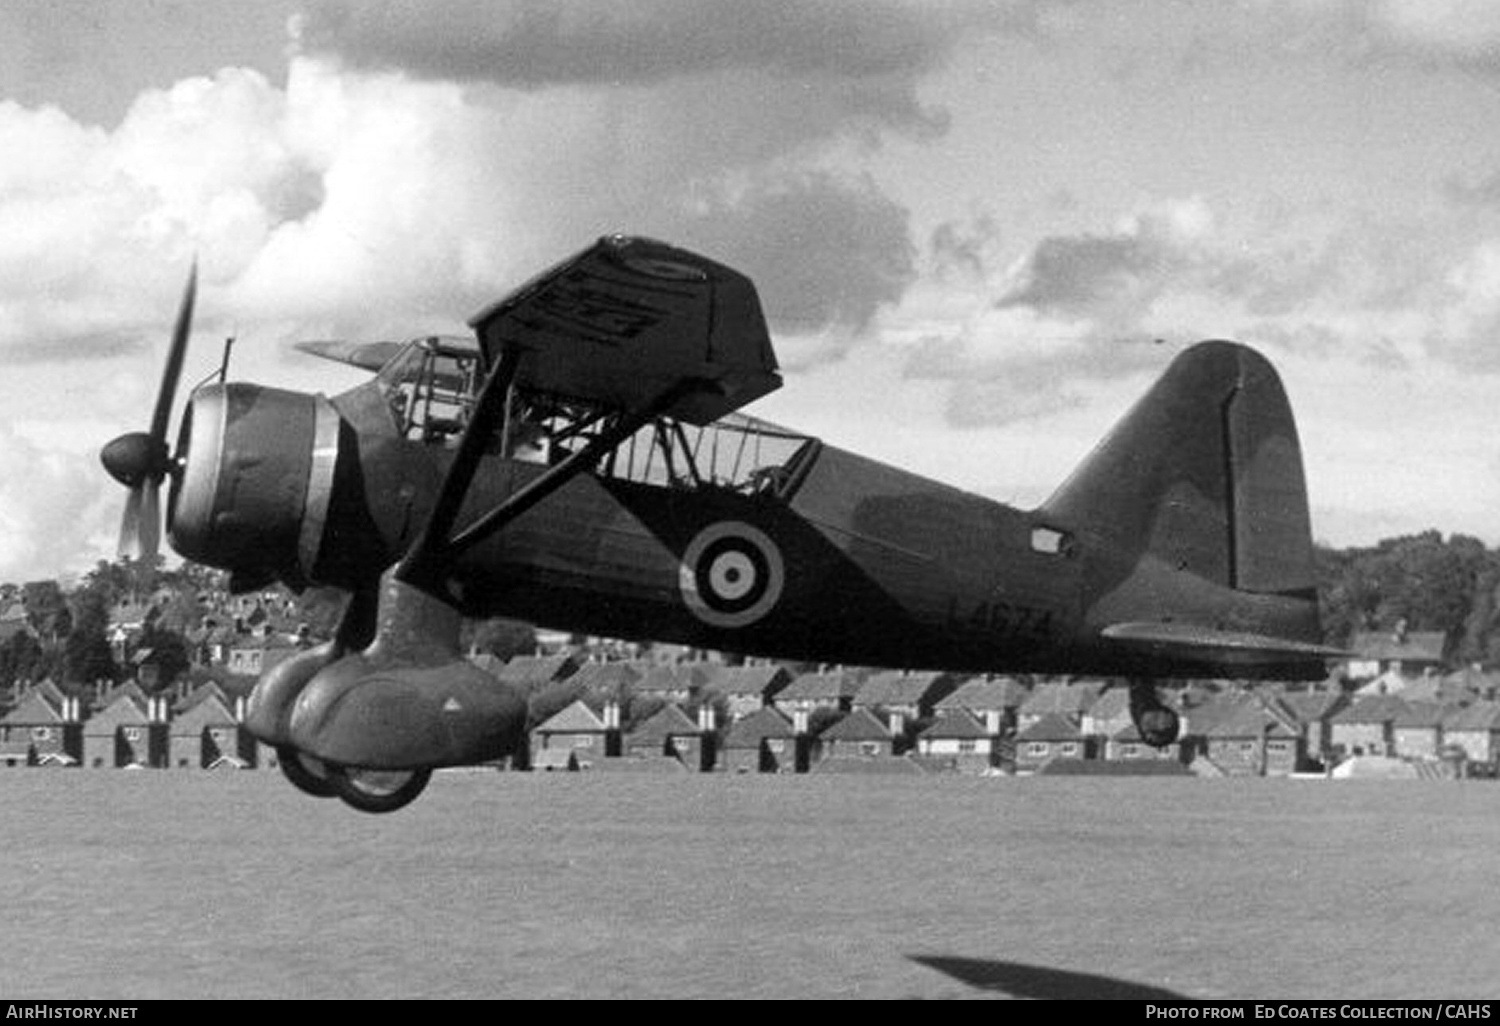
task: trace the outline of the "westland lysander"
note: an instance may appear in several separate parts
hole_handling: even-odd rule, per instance
[[[839,449],[738,412],[782,383],[758,296],[748,278],[707,258],[648,239],[607,236],[474,317],[472,338],[426,337],[406,343],[305,343],[306,349],[374,371],[371,380],[334,398],[221,379],[193,390],[172,449],[166,433],[194,305],[194,278],[183,299],[151,428],[106,446],[103,463],[130,491],[124,534],[150,553],[157,543],[159,485],[171,478],[166,534],[181,556],[230,571],[236,586],[332,584],[353,595],[334,639],[270,670],[253,691],[247,723],[299,787],[375,812],[399,807],[418,795],[434,768],[500,759],[521,742],[525,701],[463,659],[457,645],[461,618],[508,615],[556,629],[822,662],[950,670],[1105,674],[1131,678],[1132,711],[1144,737],[1162,745],[1177,737],[1177,717],[1156,696],[1154,677],[1322,678],[1324,665],[1303,467],[1293,417],[1275,370],[1255,351],[1233,342],[1204,342],[1181,352],[1123,420],[1038,509],[1018,510]]]

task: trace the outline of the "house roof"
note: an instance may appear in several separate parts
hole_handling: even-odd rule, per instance
[[[148,698],[138,686],[132,684],[119,687],[106,697],[106,701],[86,722],[85,732],[92,735],[113,732],[116,727],[124,725],[134,726],[147,724],[151,722]]]
[[[769,707],[763,707],[735,721],[731,726],[724,740],[724,748],[737,748],[758,747],[761,741],[768,738],[791,738],[797,736],[790,721],[778,711]]]
[[[757,665],[753,666],[716,666],[702,685],[706,691],[727,696],[740,695],[762,697],[773,694],[790,682],[792,675],[785,667],[777,665]]]
[[[1232,719],[1255,700],[1249,692],[1237,689],[1213,694],[1200,703],[1185,710],[1183,716],[1182,735],[1207,736],[1220,724]]]
[[[603,721],[581,700],[576,700],[534,729],[538,733],[604,733],[607,729]]]
[[[1406,703],[1396,695],[1372,695],[1358,698],[1351,705],[1332,716],[1331,722],[1337,724],[1367,724],[1392,722],[1403,713]]]
[[[933,739],[983,739],[991,736],[979,719],[967,709],[961,708],[944,711],[939,714],[935,721],[918,735],[922,738]]]
[[[775,696],[778,701],[820,701],[852,699],[861,686],[861,681],[857,675],[846,669],[820,673],[807,673],[796,677]]]
[[[1284,692],[1278,700],[1303,724],[1316,722],[1328,717],[1344,703],[1344,697],[1341,692],[1328,690],[1301,692]]]
[[[51,681],[45,681],[28,691],[4,717],[0,717],[0,724],[15,725],[34,725],[55,724],[65,722],[62,713],[63,695]]]
[[[649,666],[632,688],[636,694],[668,694],[682,692],[692,693],[697,691],[711,675],[709,664],[697,663],[669,663]]]
[[[1403,673],[1393,668],[1389,668],[1358,687],[1355,692],[1355,696],[1364,696],[1386,694],[1407,693],[1409,688],[1416,688],[1420,682],[1408,677]]]
[[[1045,741],[1078,740],[1082,736],[1077,723],[1070,717],[1061,713],[1052,712],[1044,714],[1035,722],[1017,734],[1017,741]]]
[[[691,719],[675,704],[667,704],[630,733],[628,740],[632,743],[663,741],[675,736],[698,735],[702,733],[702,728]]]
[[[198,698],[192,705],[175,717],[171,731],[174,735],[195,734],[210,726],[226,726],[235,725],[237,721],[229,705],[215,689]],[[202,692],[206,689],[198,689]]]
[[[1020,707],[1020,713],[1025,716],[1044,715],[1049,713],[1078,714],[1088,709],[1097,698],[1104,686],[1103,682],[1091,681],[1074,682],[1047,682],[1038,685],[1031,695]]]
[[[1481,701],[1465,707],[1449,711],[1442,720],[1442,725],[1446,731],[1483,731],[1500,729],[1500,702],[1488,701]]]
[[[1291,716],[1278,710],[1268,701],[1251,701],[1239,708],[1235,713],[1222,719],[1207,731],[1207,736],[1217,738],[1243,738],[1282,737],[1293,738],[1298,735],[1297,727]]]
[[[934,708],[940,711],[947,709],[968,709],[976,712],[1001,711],[1020,707],[1030,694],[1029,690],[1019,682],[1009,677],[988,678],[977,677],[964,682],[954,691],[937,702]]]
[[[621,699],[641,677],[643,672],[639,665],[628,661],[592,661],[582,664],[568,679],[571,684],[575,684],[590,694]]]
[[[578,666],[578,659],[569,652],[550,655],[518,655],[511,658],[495,675],[500,680],[517,687],[527,693],[555,680],[564,678],[575,672]]]
[[[1112,720],[1130,715],[1130,699],[1128,687],[1110,687],[1100,693],[1087,710],[1087,715],[1094,720]]]
[[[934,701],[954,689],[956,682],[951,674],[932,671],[913,672],[907,671],[884,671],[872,675],[858,688],[853,697],[854,704],[862,706],[876,706],[915,705]]]
[[[1404,702],[1405,708],[1394,717],[1393,728],[1436,728],[1442,721],[1442,708],[1435,702],[1424,702]]]
[[[1347,647],[1365,660],[1438,663],[1442,662],[1446,639],[1445,631],[1409,631],[1398,629],[1393,631],[1361,631],[1354,634]]]
[[[893,738],[890,730],[868,708],[858,707],[822,731],[819,736],[822,740],[841,741],[861,741],[872,740],[889,741]]]

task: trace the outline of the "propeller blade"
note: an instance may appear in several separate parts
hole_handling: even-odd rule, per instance
[[[190,333],[196,295],[197,263],[196,258],[193,263],[181,303],[171,342],[151,424],[150,436],[165,445],[170,415]]]
[[[137,486],[129,489],[122,519],[118,547],[118,556],[122,559],[135,556],[139,542],[141,508],[143,499],[143,486]]]
[[[139,528],[140,550],[140,559],[149,564],[154,563],[159,551],[161,528],[161,517],[159,496],[160,490],[160,480],[153,478],[144,483]]]

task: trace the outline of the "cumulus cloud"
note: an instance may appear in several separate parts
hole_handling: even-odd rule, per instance
[[[60,451],[41,446],[0,421],[0,580],[16,583],[27,580],[56,577],[59,568],[76,566],[81,548],[106,552],[117,532],[123,500],[106,492],[96,484],[100,475],[94,456]]]
[[[1110,230],[1041,237],[1003,269],[972,273],[995,262],[964,263],[970,278],[945,278],[946,307],[940,324],[914,308],[928,286],[918,286],[887,326],[907,315],[927,324],[908,346],[906,375],[910,380],[950,382],[946,422],[965,429],[1008,424],[1077,407],[1110,383],[1138,376],[1161,361],[1161,340],[1169,350],[1203,338],[1233,338],[1260,346],[1277,359],[1293,354],[1387,371],[1429,364],[1435,357],[1452,366],[1490,371],[1500,367],[1492,342],[1500,325],[1500,243],[1485,238],[1455,258],[1448,228],[1416,219],[1374,221],[1357,216],[1277,218],[1231,225],[1199,197],[1156,203],[1119,219]],[[935,239],[931,259],[940,267],[952,247]],[[966,308],[954,301],[960,293],[970,297]]]
[[[296,23],[296,35],[304,52],[333,55],[355,67],[405,71],[417,76],[530,89],[550,86],[653,85],[688,76],[750,72],[793,81],[830,93],[849,115],[867,116],[887,125],[931,129],[936,115],[917,103],[914,85],[919,76],[941,65],[960,42],[978,32],[1033,29],[1043,4],[1028,0],[1007,3],[953,2],[935,5],[899,0],[808,0],[793,4],[749,4],[728,0],[647,0],[619,6],[576,0],[539,4],[518,0],[448,0],[436,4],[419,0],[350,3],[345,0],[314,0]]]
[[[1190,265],[1202,239],[1213,229],[1208,208],[1201,200],[1191,200],[1129,217],[1111,234],[1045,238],[1033,248],[1014,273],[1015,281],[997,301],[999,307],[1027,307],[1052,317],[1071,318],[1097,317],[1108,312],[1145,306],[1169,283],[1171,277]]]
[[[1291,39],[1297,46],[1333,50],[1358,60],[1406,60],[1430,66],[1449,66],[1486,73],[1500,72],[1500,9],[1485,0],[1259,0],[1258,8],[1269,9],[1276,32]]]
[[[705,205],[684,228],[686,236],[701,238],[706,249],[734,254],[734,263],[756,282],[773,331],[799,337],[830,335],[845,339],[866,329],[882,304],[896,303],[915,278],[915,247],[910,240],[906,211],[863,179],[846,180],[825,172],[811,172],[761,182],[735,195]]]

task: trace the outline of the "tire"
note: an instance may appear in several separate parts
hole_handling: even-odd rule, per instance
[[[406,806],[418,797],[429,783],[432,771],[430,767],[399,771],[364,769],[330,764],[328,780],[335,794],[348,805],[360,811],[377,814],[395,811]]]
[[[335,797],[337,793],[329,776],[329,766],[318,759],[289,746],[278,746],[276,750],[279,767],[288,781],[305,794],[319,798]]]

